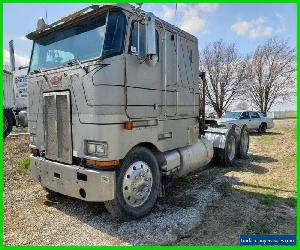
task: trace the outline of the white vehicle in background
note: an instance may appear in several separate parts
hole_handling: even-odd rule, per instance
[[[254,130],[255,130],[262,134],[266,133],[266,130],[274,127],[274,123],[272,118],[266,117],[262,113],[254,111],[247,111],[241,110],[243,111],[233,111],[225,112],[221,118],[217,120],[218,125],[225,125],[226,127],[231,126],[234,124],[240,127],[244,126],[242,125],[247,125],[248,129],[253,131]]]
[[[27,127],[27,104],[28,100],[27,95],[27,75],[28,67],[19,67],[15,69],[14,55],[13,50],[13,44],[11,40],[10,45],[11,67],[5,65],[3,69],[3,138],[9,135],[12,130],[13,126]]]

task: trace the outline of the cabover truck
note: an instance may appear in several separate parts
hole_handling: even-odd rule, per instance
[[[13,126],[19,126],[26,127],[27,125],[27,75],[28,67],[24,66],[19,67],[15,68],[14,50],[13,45],[13,41],[10,41],[9,45],[10,49],[10,55],[11,63],[10,67],[4,64],[3,73],[3,138],[9,135],[13,128]]]
[[[149,213],[156,201],[157,197],[163,195],[165,189],[173,178],[184,176],[193,171],[203,168],[213,160],[228,166],[237,156],[242,158],[247,155],[249,140],[247,128],[235,126],[230,128],[208,127],[205,123],[205,73],[199,73],[198,38],[140,9],[128,4],[109,4],[107,5],[93,5],[67,16],[50,25],[39,19],[36,30],[26,36],[33,41],[33,46],[28,77],[30,150],[31,148],[30,165],[33,178],[52,194],[61,194],[87,201],[104,202],[107,209],[115,218],[122,220],[136,219]]]

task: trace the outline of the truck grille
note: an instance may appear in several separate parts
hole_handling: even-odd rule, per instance
[[[72,143],[71,132],[70,101],[70,97],[69,92],[64,92],[58,92],[44,93],[44,99],[45,129],[45,151],[46,158],[62,162],[72,164]]]

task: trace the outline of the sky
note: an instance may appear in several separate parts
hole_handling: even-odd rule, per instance
[[[254,51],[257,46],[263,43],[271,37],[275,36],[281,39],[287,40],[291,47],[296,47],[296,4],[285,4],[281,3],[273,4],[201,4],[178,4],[176,9],[176,4],[144,3],[142,9],[153,12],[154,14],[167,21],[194,35],[198,38],[200,51],[206,45],[217,40],[222,39],[227,43],[235,42],[241,55],[246,55]],[[57,4],[42,4],[4,4],[3,13],[3,42],[4,46],[3,51],[3,58],[4,64],[9,64],[9,55],[8,44],[10,40],[14,40],[16,63],[18,65],[28,65],[32,46],[32,42],[24,36],[34,30],[39,17],[44,17],[47,23],[51,23],[64,16],[88,6],[88,3],[78,4],[69,4],[65,3]],[[295,101],[293,101],[278,106],[277,109],[295,109]],[[47,20],[46,17],[46,8],[47,10]]]

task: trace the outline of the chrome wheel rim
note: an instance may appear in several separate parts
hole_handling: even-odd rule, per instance
[[[123,197],[127,204],[133,207],[138,207],[145,203],[149,196],[152,188],[153,179],[151,170],[148,164],[142,161],[138,161],[131,164],[127,170],[124,176],[122,186]]]
[[[232,161],[234,159],[235,155],[236,148],[235,145],[235,140],[234,136],[231,136],[228,141],[228,147],[227,152],[229,160]]]

